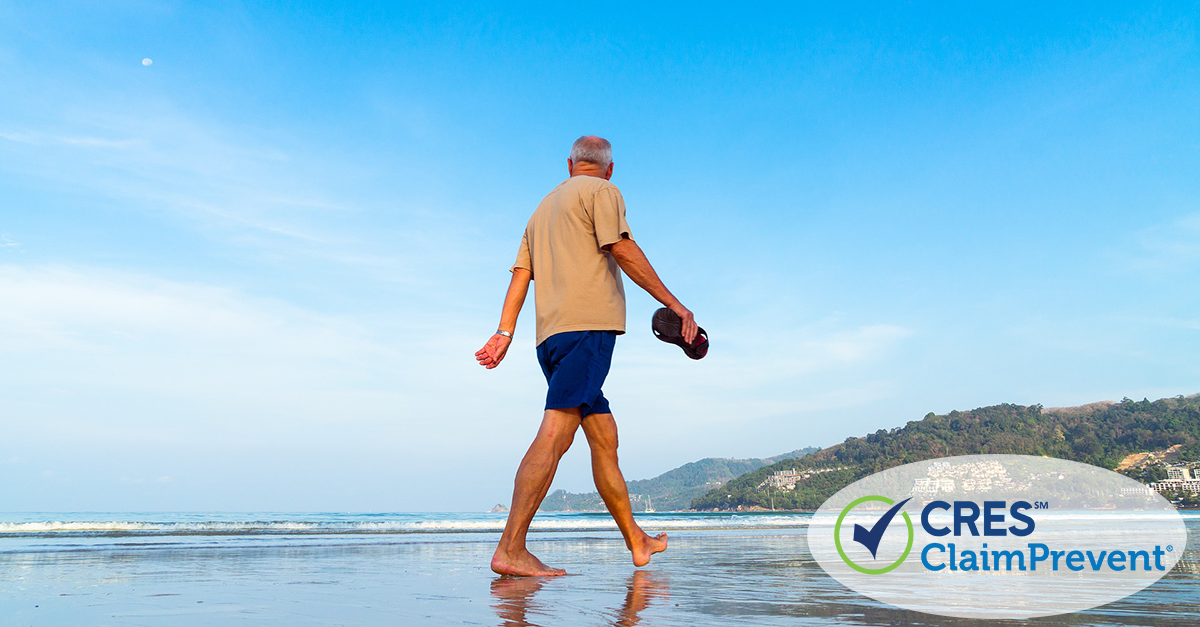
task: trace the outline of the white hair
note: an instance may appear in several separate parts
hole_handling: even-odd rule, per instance
[[[570,154],[571,160],[575,163],[587,162],[597,165],[603,169],[607,168],[612,161],[612,154],[610,142],[602,138],[594,136],[582,136],[573,143]]]

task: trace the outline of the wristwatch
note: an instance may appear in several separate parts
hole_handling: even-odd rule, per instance
[[[510,332],[502,330],[498,330],[497,329],[496,334],[508,337],[509,339],[513,339],[513,334]]]

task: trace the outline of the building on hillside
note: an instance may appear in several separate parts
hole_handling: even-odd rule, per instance
[[[953,492],[955,489],[955,480],[948,478],[941,478],[927,477],[923,478],[915,479],[912,491],[915,494],[922,494],[927,495],[936,494],[940,492]]]
[[[1197,478],[1193,469],[1186,467],[1167,467],[1167,481],[1190,481]]]
[[[842,470],[847,467],[841,467],[799,470],[783,470],[774,472],[758,485],[758,489],[769,488],[774,488],[780,490],[794,490],[797,482],[807,479],[815,475],[838,470]]]
[[[793,489],[796,482],[801,479],[802,473],[797,470],[784,470],[777,471],[768,476],[763,484],[778,489]]]
[[[1167,479],[1149,484],[1149,488],[1160,493],[1167,492],[1189,492],[1200,493],[1200,477],[1194,468],[1183,466],[1167,466]]]

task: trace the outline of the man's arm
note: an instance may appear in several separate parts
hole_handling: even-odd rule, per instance
[[[682,331],[685,340],[689,343],[693,342],[698,331],[692,312],[682,305],[663,283],[636,242],[628,237],[623,238],[605,248],[614,258],[627,276],[662,304],[680,316],[683,322]]]
[[[506,294],[498,331],[505,331],[511,334],[515,331],[518,316],[526,298],[532,274],[528,269],[518,267],[513,269],[509,288]],[[511,337],[506,336],[496,332],[475,355],[480,364],[489,369],[496,367],[503,359],[512,341]]]

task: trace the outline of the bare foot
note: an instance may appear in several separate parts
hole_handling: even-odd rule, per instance
[[[652,537],[645,533],[639,542],[635,542],[631,548],[633,558],[633,562],[636,567],[640,567],[649,563],[652,555],[666,550],[668,543],[668,535],[664,532]]]
[[[514,554],[503,553],[498,549],[491,560],[491,569],[498,574],[514,576],[558,576],[566,574],[566,570],[548,567],[526,549]]]

